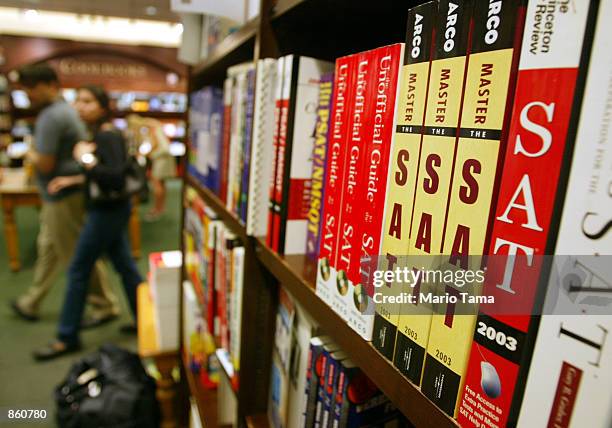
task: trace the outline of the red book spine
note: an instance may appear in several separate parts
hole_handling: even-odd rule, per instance
[[[359,240],[361,249],[360,254],[359,267],[360,277],[355,284],[359,283],[363,285],[368,296],[373,296],[373,283],[370,276],[372,272],[370,268],[377,265],[377,258],[380,253],[381,239],[381,231],[384,219],[385,201],[391,143],[394,130],[395,107],[398,89],[398,80],[404,52],[404,43],[381,47],[375,51],[377,74],[373,76],[374,87],[372,136],[368,142],[368,148],[365,158],[364,173],[365,183],[363,194],[365,198],[362,229]],[[370,260],[376,261],[371,264]]]
[[[277,164],[273,202],[272,239],[272,249],[277,252],[281,252],[279,246],[281,230],[281,208],[283,192],[283,186],[288,185],[285,182],[285,177],[287,141],[287,124],[289,109],[289,98],[283,94],[283,98],[281,102],[280,111],[280,120],[278,140],[278,147]]]
[[[277,60],[277,75],[275,93],[274,127],[273,134],[273,148],[274,153],[273,170],[272,178],[269,184],[269,199],[268,216],[266,240],[266,244],[269,248],[273,248],[274,232],[274,226],[273,222],[274,218],[276,182],[278,171],[278,165],[279,133],[281,120],[282,100],[282,93],[284,78],[284,65],[286,58],[282,57]]]
[[[330,279],[336,267],[336,256],[338,249],[339,226],[341,221],[343,189],[342,182],[343,173],[346,162],[348,143],[348,126],[352,102],[353,81],[357,58],[354,54],[336,60],[333,94],[332,110],[326,166],[321,233],[318,260],[317,283],[316,292],[325,302],[330,303]]]
[[[556,31],[545,46],[536,41],[542,12],[536,3],[529,3],[513,108],[504,163],[504,172],[499,189],[498,200],[488,252],[489,257],[482,295],[495,297],[495,305],[482,305],[477,319],[458,420],[462,427],[477,427],[488,414],[487,409],[495,409],[495,424],[500,427],[508,424],[513,401],[520,399],[515,389],[520,368],[530,352],[527,345],[531,310],[534,306],[542,265],[542,256],[553,251],[546,246],[550,235],[557,232],[551,228],[557,194],[564,191],[564,186],[559,186],[559,179],[567,148],[572,143],[568,137],[582,47],[582,39],[587,19],[588,1],[576,6],[572,13],[563,13],[560,7],[552,9],[553,21],[558,28],[572,28],[572,32]]]
[[[353,95],[351,99],[351,114],[349,118],[347,145],[347,152],[342,180],[343,193],[341,209],[338,248],[335,265],[337,272],[336,287],[332,287],[331,307],[339,314],[348,321],[350,283],[358,283],[359,273],[359,241],[362,222],[363,218],[362,213],[365,197],[363,191],[365,180],[364,167],[368,141],[371,137],[370,124],[374,105],[373,100],[373,82],[372,77],[376,72],[374,51],[369,51],[358,54],[356,62]]]
[[[225,201],[227,197],[228,178],[229,156],[231,129],[231,101],[232,85],[233,79],[231,78],[227,78],[225,83],[224,90],[224,100],[223,121],[222,150],[220,164],[220,183],[219,196],[222,201]]]

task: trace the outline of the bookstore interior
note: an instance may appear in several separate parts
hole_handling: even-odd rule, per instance
[[[62,427],[437,428],[612,428],[612,55],[612,0],[426,0],[359,2],[348,0],[36,0],[0,0],[0,195],[3,242],[0,247],[1,342],[0,427]]]

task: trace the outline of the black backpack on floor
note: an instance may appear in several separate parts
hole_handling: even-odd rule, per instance
[[[145,371],[137,355],[109,344],[100,347],[99,351],[84,358],[72,366],[66,378],[55,390],[55,400],[57,408],[57,424],[61,428],[159,428],[160,413],[155,394],[156,390],[156,383]]]

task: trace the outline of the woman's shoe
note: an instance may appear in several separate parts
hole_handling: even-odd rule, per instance
[[[50,343],[45,346],[33,351],[33,356],[35,360],[40,361],[48,361],[67,354],[78,352],[81,348],[80,344],[70,345],[67,344],[58,340]]]

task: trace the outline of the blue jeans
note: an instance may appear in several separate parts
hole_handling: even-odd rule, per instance
[[[127,238],[126,232],[131,210],[131,203],[127,201],[115,208],[106,210],[102,209],[90,208],[87,213],[87,218],[80,235],[68,273],[68,286],[61,315],[58,335],[59,339],[69,345],[77,345],[79,341],[79,331],[85,304],[90,275],[97,259],[104,255],[108,256],[121,278],[132,313],[136,316],[136,287],[143,281],[133,260]]]

